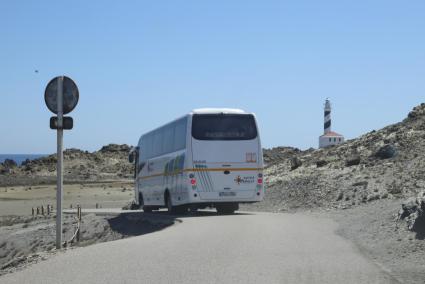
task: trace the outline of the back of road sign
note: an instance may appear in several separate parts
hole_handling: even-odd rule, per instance
[[[79,98],[79,92],[77,86],[73,80],[68,77],[64,76],[63,79],[63,114],[69,113],[74,109],[78,102]],[[48,108],[52,113],[58,114],[57,105],[57,94],[58,94],[57,90],[59,77],[56,77],[49,82],[46,88],[45,93],[45,101]]]

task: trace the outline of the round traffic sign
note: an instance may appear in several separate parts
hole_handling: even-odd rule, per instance
[[[73,110],[77,104],[79,99],[79,92],[77,86],[73,80],[68,77],[63,76],[63,114],[67,114]],[[58,81],[61,77],[56,77],[50,81],[47,86],[45,90],[45,94],[44,96],[46,105],[51,112],[58,114],[57,107],[57,95]]]

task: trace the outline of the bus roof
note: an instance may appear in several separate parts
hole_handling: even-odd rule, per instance
[[[216,114],[220,113],[231,114],[246,114],[246,112],[240,109],[222,108],[198,108],[200,109],[195,109],[190,113],[195,114]]]

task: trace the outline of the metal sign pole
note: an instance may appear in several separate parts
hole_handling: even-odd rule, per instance
[[[57,108],[58,112],[57,115],[58,119],[57,140],[57,200],[56,229],[56,248],[59,249],[62,247],[62,203],[63,195],[62,197],[63,177],[63,76],[61,76],[58,81],[57,92]]]
[[[57,129],[57,191],[56,198],[57,196],[56,225],[56,248],[59,249],[62,247],[62,227],[63,221],[62,212],[63,190],[63,133],[64,129],[69,130],[73,128],[73,121],[72,117],[67,117],[63,115],[69,113],[74,109],[78,102],[79,96],[79,92],[77,86],[73,80],[65,76],[59,76],[54,78],[47,84],[44,95],[44,99],[47,107],[50,111],[58,116],[50,117],[50,129]]]

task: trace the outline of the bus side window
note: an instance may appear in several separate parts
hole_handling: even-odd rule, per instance
[[[161,129],[155,131],[153,138],[153,156],[157,156],[162,155],[163,151],[162,150],[163,146],[162,141],[163,137]]]
[[[164,175],[167,176],[168,174],[168,169],[169,163],[167,162],[164,167]]]
[[[183,119],[177,121],[175,125],[174,138],[174,151],[177,151],[185,148],[186,146],[186,134],[187,118],[183,118]]]
[[[173,168],[174,174],[177,174],[177,172],[179,169],[179,164],[180,156],[178,156],[174,159]]]
[[[186,154],[183,154],[179,156],[179,163],[178,168],[179,170],[183,170],[184,169],[185,155]]]
[[[148,134],[142,141],[142,146],[144,150],[142,153],[142,159],[146,161],[147,160],[152,157],[154,156],[152,155],[153,149],[153,144],[152,146],[153,140],[153,136],[152,134]]]
[[[174,160],[171,160],[168,164],[168,174],[173,174],[173,168]]]
[[[163,144],[163,152],[165,153],[169,153],[173,152],[174,144],[174,125],[169,125],[164,129]]]

